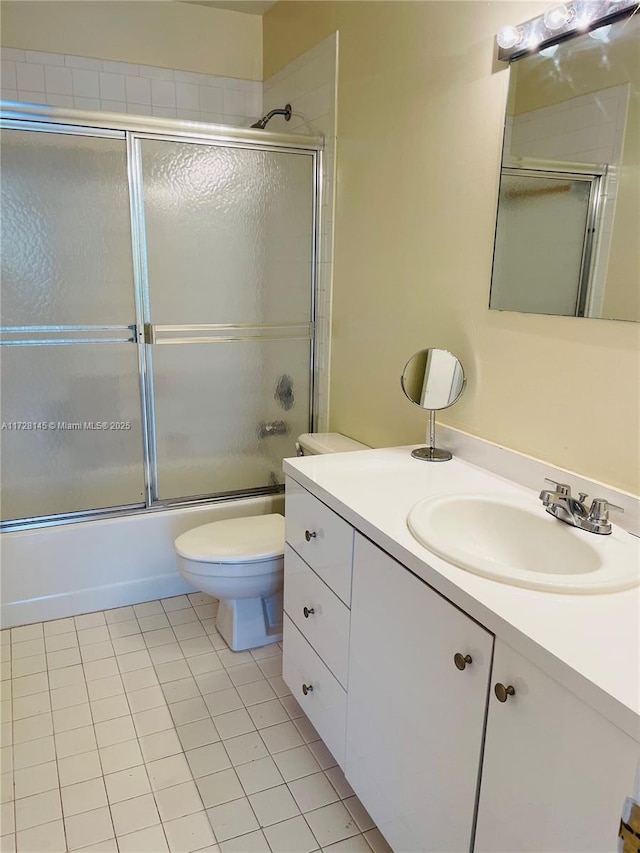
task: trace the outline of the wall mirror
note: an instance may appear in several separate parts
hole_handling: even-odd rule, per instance
[[[429,412],[429,446],[418,448],[412,451],[412,456],[427,461],[447,461],[453,457],[449,451],[437,448],[435,440],[435,411],[447,408],[454,404],[462,393],[466,380],[462,366],[458,358],[446,349],[427,348],[417,352],[406,362],[401,378],[401,385],[406,397],[415,405]]]
[[[637,247],[640,230],[640,14],[634,14],[511,61],[490,300],[490,309],[640,322],[640,254]],[[550,8],[566,11],[565,5]]]

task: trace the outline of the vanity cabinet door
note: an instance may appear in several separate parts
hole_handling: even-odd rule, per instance
[[[614,853],[624,800],[632,794],[637,763],[640,759],[640,745],[511,648],[496,640],[476,834],[475,853],[539,853]],[[513,687],[516,692],[501,703],[495,695],[495,683]]]
[[[366,539],[356,533],[354,557],[347,718],[346,777],[396,853],[424,851],[461,853],[470,850],[493,644],[493,636]],[[462,671],[454,664],[455,653],[472,657]]]

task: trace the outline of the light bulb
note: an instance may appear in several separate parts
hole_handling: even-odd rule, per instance
[[[594,39],[604,42],[608,42],[608,37],[611,30],[611,25],[606,25],[589,32],[589,36]]]
[[[568,8],[562,4],[551,6],[544,14],[544,23],[548,30],[554,31],[561,28],[568,22],[570,14]]]
[[[597,5],[589,0],[576,0],[573,9],[574,27],[579,30],[587,28],[591,22],[597,15]]]
[[[517,28],[507,24],[498,31],[496,39],[499,46],[505,49],[509,49],[517,45],[521,38],[521,31]]]

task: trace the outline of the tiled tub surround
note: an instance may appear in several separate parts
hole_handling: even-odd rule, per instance
[[[262,82],[82,57],[1,47],[0,53],[2,60],[1,84],[2,99],[87,110],[99,110],[239,126],[248,126],[262,115]]]
[[[336,151],[338,34],[334,33],[263,82],[237,79],[127,63],[1,47],[2,73],[0,81],[2,99],[87,110],[98,110],[248,127],[265,112],[289,102],[294,106],[290,123],[277,116],[269,123],[269,130],[324,137],[322,196],[316,315],[317,333],[315,399],[319,432],[328,430],[331,305],[333,262],[334,183]]]
[[[2,631],[2,852],[86,850],[143,853],[204,851],[226,853],[301,853],[321,850],[381,853],[389,849],[281,678],[281,648],[275,645],[244,653],[232,653],[215,629],[216,602],[201,592]]]
[[[292,103],[293,113],[288,124],[281,116],[274,116],[268,127],[275,131],[324,137],[325,143],[323,154],[323,180],[320,219],[320,244],[316,317],[318,341],[316,355],[316,407],[318,414],[318,431],[328,430],[329,404],[329,389],[328,382],[330,362],[331,319],[333,263],[333,231],[335,196],[334,190],[337,122],[337,89],[338,34],[334,33],[290,63],[263,83],[263,107],[265,112]]]

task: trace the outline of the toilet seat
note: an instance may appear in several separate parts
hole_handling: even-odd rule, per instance
[[[191,572],[206,575],[231,575],[237,577],[265,574],[273,571],[273,561],[283,557],[284,551],[284,517],[278,513],[259,516],[234,518],[202,525],[186,532],[175,540],[175,548],[179,556],[191,562]]]

